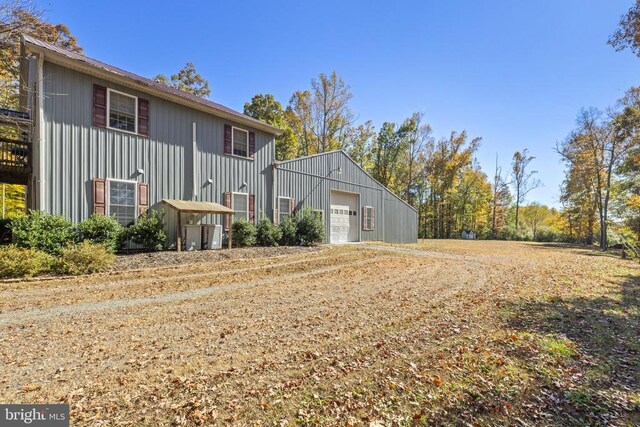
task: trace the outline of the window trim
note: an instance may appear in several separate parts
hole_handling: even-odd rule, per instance
[[[138,215],[139,207],[138,186],[138,182],[133,180],[111,179],[107,178],[106,181],[105,210],[107,216],[112,216],[111,209],[111,182],[122,182],[130,184],[134,184],[135,188],[134,203],[134,222]]]
[[[231,132],[231,155],[239,158],[246,159],[252,159],[249,155],[249,131],[245,129],[233,126],[231,126],[232,131]],[[234,153],[235,138],[234,131],[238,130],[246,133],[246,156],[239,155]]]
[[[231,209],[235,210],[234,196],[237,195],[242,195],[246,196],[246,201],[247,199],[246,205],[247,209],[246,211],[246,215],[245,219],[249,222],[249,213],[250,209],[249,202],[249,193],[235,192],[231,192]],[[235,212],[234,211],[232,223],[236,220],[235,216]]]
[[[284,214],[289,216],[289,219],[293,214],[291,207],[291,203],[292,197],[284,196],[278,196],[278,206],[277,204],[278,212],[278,223],[282,223],[282,220],[281,215],[283,215],[283,212],[281,212],[280,206],[280,200],[283,199],[287,199],[289,202],[289,211]]]
[[[110,88],[105,88],[107,89],[106,112],[106,128],[109,129],[126,133],[134,135],[138,135],[138,122],[139,118],[138,105],[138,96],[133,95]],[[135,99],[135,113],[134,124],[135,130],[134,132],[119,128],[111,127],[110,122],[111,93],[113,92],[125,96]]]
[[[375,231],[375,223],[372,222],[370,213],[367,215],[366,216],[366,222],[364,216],[364,214],[362,219],[363,225],[362,229],[365,231]],[[366,210],[370,209],[372,214],[375,211],[375,207],[366,205],[362,207]],[[370,224],[365,223],[368,221]],[[368,226],[371,225],[371,227]]]

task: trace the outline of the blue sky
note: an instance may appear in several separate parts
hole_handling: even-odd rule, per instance
[[[633,0],[550,0],[524,1],[501,0],[393,1],[383,2],[342,0],[317,2],[283,1],[140,2],[116,0],[82,3],[70,0],[39,3],[51,21],[66,23],[91,57],[152,78],[156,73],[172,74],[190,60],[210,82],[213,100],[238,110],[256,93],[272,93],[285,105],[293,91],[308,88],[311,77],[336,70],[350,86],[354,96],[352,106],[360,121],[373,120],[377,128],[385,121],[399,122],[415,111],[423,112],[438,138],[461,129],[483,138],[477,157],[487,174],[491,176],[497,152],[505,170],[514,151],[527,147],[536,158],[533,164],[545,186],[531,193],[529,199],[557,205],[563,167],[553,149],[556,141],[564,139],[573,126],[579,108],[592,106],[603,108],[613,104],[631,86],[640,84],[640,60],[627,52],[617,53],[605,43],[622,15],[632,4]]]

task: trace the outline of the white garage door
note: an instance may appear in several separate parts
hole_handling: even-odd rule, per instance
[[[330,197],[330,218],[329,231],[330,243],[336,243],[355,242],[359,240],[359,218],[357,214],[359,207],[359,195],[356,193],[345,192],[336,190],[331,190]]]
[[[330,205],[330,224],[331,228],[330,233],[330,243],[348,243],[350,223],[350,215],[349,206],[345,205]]]

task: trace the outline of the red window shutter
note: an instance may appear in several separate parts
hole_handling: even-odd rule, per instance
[[[249,148],[248,157],[253,158],[254,158],[255,150],[255,133],[253,132],[249,132]]]
[[[232,153],[232,129],[231,125],[225,124],[224,127],[224,154],[231,155]]]
[[[106,127],[107,121],[107,114],[106,110],[107,98],[107,91],[105,87],[98,85],[93,84],[93,125],[97,127]]]
[[[93,178],[93,212],[98,213],[103,215],[106,214],[106,179]]]
[[[149,183],[138,183],[138,206],[139,210],[138,214],[141,215],[147,211],[149,207]]]
[[[145,136],[149,136],[149,101],[145,99],[138,99],[138,134]]]
[[[225,192],[223,198],[223,203],[225,207],[232,208],[231,193],[229,192]],[[230,215],[226,214],[224,216],[224,229],[228,231],[230,224]]]
[[[367,218],[368,220],[367,213],[367,209],[366,207],[362,207],[362,228],[363,230],[367,230]]]
[[[375,217],[376,217],[375,213],[375,209],[373,206],[371,209],[371,225],[370,229],[373,230],[375,230]]]
[[[295,198],[291,198],[290,201],[290,210],[292,216],[295,212],[296,208],[296,200]]]
[[[250,194],[248,198],[248,202],[249,204],[248,208],[249,212],[249,222],[256,224],[255,223],[255,195],[251,194]]]

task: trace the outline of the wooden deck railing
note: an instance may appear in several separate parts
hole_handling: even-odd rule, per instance
[[[0,170],[4,172],[13,173],[27,173],[31,172],[32,166],[32,144],[28,142],[17,141],[3,138],[0,138]]]

